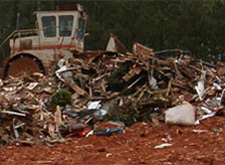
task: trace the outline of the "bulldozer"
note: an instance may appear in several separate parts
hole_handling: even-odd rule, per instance
[[[82,6],[78,4],[68,4],[64,5],[60,3],[57,7],[57,11],[39,11],[34,13],[36,16],[36,29],[16,30],[9,35],[1,44],[1,47],[3,47],[5,43],[9,42],[10,51],[10,55],[5,58],[3,62],[3,67],[1,70],[1,77],[5,78],[9,76],[18,76],[23,73],[31,74],[35,72],[39,72],[44,74],[48,74],[52,68],[52,62],[57,61],[62,58],[67,59],[72,58],[74,54],[78,54],[84,52],[84,44],[85,30],[87,15]]]
[[[45,75],[47,75],[52,72],[54,64],[62,59],[67,60],[71,58],[83,57],[87,60],[91,58],[99,55],[103,53],[106,54],[115,54],[118,52],[118,48],[127,55],[129,52],[119,39],[115,35],[111,34],[105,51],[84,51],[84,38],[89,34],[85,32],[86,23],[87,19],[87,14],[82,6],[78,4],[72,3],[66,3],[58,2],[56,11],[39,11],[34,13],[36,16],[36,29],[18,30],[18,29],[13,32],[1,43],[0,48],[3,48],[5,43],[9,42],[10,51],[10,55],[5,58],[3,62],[3,66],[0,70],[0,75],[2,79],[4,79],[10,76],[17,77],[25,73],[30,75],[36,72],[39,72]],[[134,43],[133,48],[133,54],[141,54],[147,56],[153,53],[153,50],[138,43]]]

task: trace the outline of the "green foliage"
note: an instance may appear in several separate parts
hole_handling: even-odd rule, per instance
[[[171,2],[144,1],[124,2],[118,1],[116,2],[107,2],[107,5],[103,3],[99,2],[94,5],[90,3],[85,6],[89,15],[87,31],[91,33],[91,36],[86,38],[86,48],[89,49],[104,48],[109,33],[113,33],[117,35],[120,40],[131,50],[132,44],[135,41],[139,42],[156,50],[169,49],[178,48],[191,51],[194,56],[210,61],[214,58],[219,59],[220,54],[225,59],[225,46],[224,48],[225,40],[224,34],[225,24],[224,18],[225,12],[225,3],[221,1],[209,2],[189,2],[185,1]],[[104,13],[101,16],[98,12]],[[96,6],[96,11],[92,8]]]
[[[65,89],[60,89],[59,91],[52,96],[50,103],[51,105],[55,106],[57,105],[64,106],[68,104],[71,105],[72,103],[71,93],[67,90]]]

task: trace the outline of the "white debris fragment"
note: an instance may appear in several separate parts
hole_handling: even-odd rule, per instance
[[[203,99],[204,89],[205,89],[204,86],[204,81],[202,80],[198,82],[197,86],[195,86],[195,88],[199,97],[199,98],[202,102]]]
[[[29,90],[33,90],[38,84],[37,82],[33,82],[29,84],[26,88]]]
[[[201,133],[208,132],[208,130],[195,129],[193,129],[192,132],[197,133]]]
[[[107,111],[103,109],[101,109],[97,111],[93,114],[100,119],[104,119],[103,118],[107,113]]]
[[[213,113],[209,114],[202,116],[203,117],[195,121],[195,125],[201,124],[200,123],[200,121],[207,118],[211,117],[215,115],[215,112],[211,112]]]
[[[65,61],[62,60],[61,63],[59,60],[58,65],[60,67],[55,73],[58,78],[63,82],[65,82],[65,80],[63,76],[61,74],[64,72],[70,71],[75,69],[75,67],[69,67],[66,65],[64,65]]]
[[[26,114],[17,112],[4,110],[5,111],[1,111],[1,113],[4,113],[12,115],[22,116],[26,116]]]
[[[151,75],[149,82],[149,86],[150,84],[151,89],[158,89],[157,82],[157,80],[152,76]]]
[[[168,143],[165,143],[158,145],[153,148],[158,149],[159,149],[172,146],[172,144]]]
[[[87,133],[85,137],[89,137],[89,136],[94,134],[94,130],[91,130],[91,131]]]
[[[106,51],[117,52],[117,49],[115,40],[111,35],[107,45],[106,50]]]
[[[65,61],[67,60],[63,59],[60,59],[57,64],[59,68],[61,68],[65,65]]]
[[[211,114],[212,112],[213,111],[205,107],[201,107],[201,110],[205,112],[207,114]]]
[[[0,81],[0,86],[3,86],[3,82],[1,78]]]
[[[101,101],[90,101],[92,102],[88,102],[88,110],[93,109],[99,109],[101,105],[101,103],[100,105]]]
[[[213,83],[213,86],[218,90],[222,90],[221,86],[217,83]]]

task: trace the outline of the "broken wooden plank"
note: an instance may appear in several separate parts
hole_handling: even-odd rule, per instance
[[[15,112],[11,111],[5,110],[0,112],[3,113],[13,115],[21,116],[25,117],[26,115],[27,114]]]
[[[75,83],[71,85],[71,88],[78,94],[83,96],[87,94],[87,92],[81,88],[76,84]]]

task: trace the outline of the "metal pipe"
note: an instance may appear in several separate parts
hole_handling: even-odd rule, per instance
[[[17,13],[17,24],[16,28],[17,32],[19,29],[20,21],[19,23],[20,19],[20,13]]]

